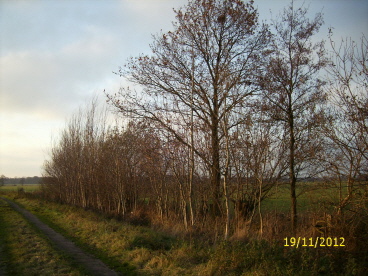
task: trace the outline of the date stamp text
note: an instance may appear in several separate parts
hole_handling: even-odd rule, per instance
[[[287,246],[299,248],[300,247],[315,247],[313,248],[322,247],[340,247],[345,246],[345,238],[341,237],[317,237],[313,238],[299,237],[289,237],[291,238],[286,237],[285,239],[284,237],[284,246],[289,247]]]

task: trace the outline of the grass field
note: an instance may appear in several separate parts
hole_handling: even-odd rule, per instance
[[[297,208],[299,212],[313,212],[321,210],[321,208],[328,208],[334,204],[336,205],[339,201],[339,190],[337,186],[328,187],[324,187],[319,183],[315,183],[311,182],[309,183],[303,183],[303,185],[299,184],[296,190],[297,198]],[[285,184],[281,186],[272,190],[269,197],[265,199],[262,203],[262,211],[271,211],[282,212],[286,213],[290,211],[290,187]],[[342,197],[345,197],[347,194],[347,190],[342,188]]]
[[[8,192],[15,191],[19,191],[17,190],[22,189],[26,192],[32,192],[36,191],[40,189],[40,184],[9,184],[1,186],[0,187],[0,191],[10,191]]]
[[[243,240],[210,244],[200,239],[188,240],[157,229],[140,226],[136,226],[117,220],[107,218],[99,214],[79,208],[47,202],[41,200],[21,197],[15,193],[6,193],[15,201],[34,213],[45,222],[83,248],[96,256],[123,275],[312,275],[327,274],[332,272],[336,275],[357,275],[365,269],[356,259],[339,248],[334,249],[334,253],[326,254],[324,250],[311,248],[303,248],[297,249],[284,247],[281,240],[272,242],[261,240]]]
[[[339,192],[336,187],[324,188],[319,188],[317,183],[304,183],[303,188],[297,188],[297,195],[299,195],[297,199],[299,211],[313,211],[316,209],[320,209],[320,205],[324,203],[328,203],[337,202],[339,198]],[[279,212],[288,212],[290,209],[290,191],[288,185],[283,185],[272,191],[269,197],[265,199],[262,203],[262,210],[266,212],[272,210]],[[36,191],[40,189],[40,184],[16,184],[12,185],[8,184],[0,187],[0,191],[9,192],[16,192],[22,188],[25,192],[32,192]],[[346,194],[346,189],[343,189],[343,196],[347,195]]]

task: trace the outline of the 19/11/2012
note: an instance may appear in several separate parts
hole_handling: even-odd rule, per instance
[[[297,238],[293,237],[289,238],[285,237],[287,238],[284,238],[285,243],[284,246],[290,246],[298,248],[299,246],[304,247],[312,247],[316,248],[317,246],[324,247],[326,246],[331,247],[336,247],[345,246],[345,238],[341,237],[333,237],[335,238],[329,237],[326,238],[322,237],[310,238],[302,237],[304,238],[299,237]]]

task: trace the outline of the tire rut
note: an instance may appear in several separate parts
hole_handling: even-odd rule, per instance
[[[67,239],[44,223],[40,221],[37,217],[28,211],[22,208],[15,203],[5,198],[0,198],[7,202],[12,208],[21,214],[30,222],[49,238],[56,246],[59,249],[63,251],[74,259],[78,263],[82,266],[92,275],[114,276],[119,274],[109,268],[100,260],[86,253],[78,247],[71,241]]]

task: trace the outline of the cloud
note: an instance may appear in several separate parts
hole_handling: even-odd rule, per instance
[[[42,110],[47,110],[55,112],[63,111],[70,103],[73,107],[75,102],[79,102],[87,94],[104,84],[109,78],[113,77],[112,71],[117,65],[113,62],[118,43],[116,39],[110,34],[103,33],[102,30],[91,27],[84,37],[65,46],[60,51],[52,52],[30,51],[12,52],[5,56],[0,57],[0,91],[1,107],[2,111],[10,111],[22,112]]]
[[[61,108],[60,101],[66,101],[73,100],[74,96],[68,92],[68,85],[66,79],[60,76],[64,76],[70,79],[68,69],[70,70],[69,66],[65,66],[65,61],[62,56],[52,54],[32,52],[16,52],[0,58],[0,68],[1,82],[0,86],[1,94],[1,106],[2,112],[31,112],[38,109],[48,109],[56,111]]]
[[[58,116],[74,110],[87,96],[97,91],[112,90],[106,85],[122,81],[111,72],[118,70],[119,66],[123,65],[128,57],[149,52],[149,46],[151,34],[157,32],[164,26],[169,26],[167,17],[174,18],[172,8],[168,1],[120,1],[120,9],[116,9],[116,1],[108,2],[105,6],[96,1],[91,5],[83,1],[79,3],[67,2],[60,4],[53,2],[42,2],[36,1],[35,5],[10,5],[5,7],[8,13],[1,13],[7,16],[5,32],[5,41],[11,41],[2,43],[2,54],[0,58],[0,105],[2,112],[34,112]],[[167,14],[166,19],[162,14]]]

